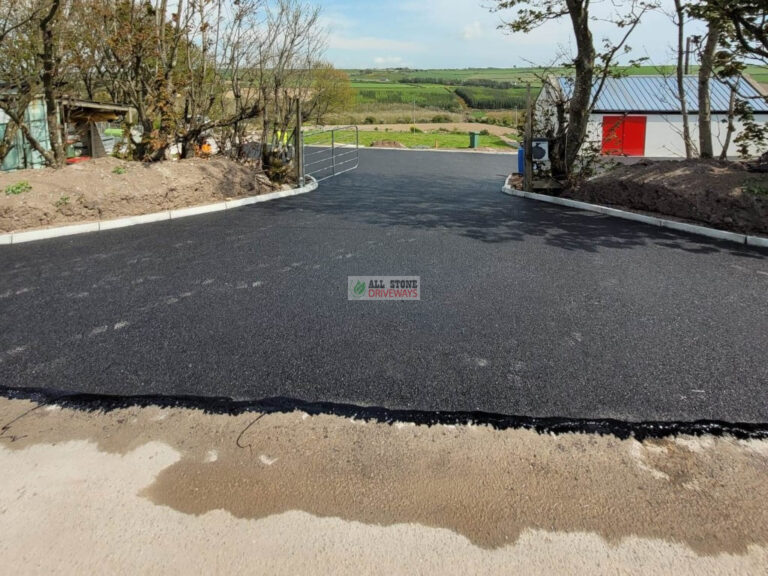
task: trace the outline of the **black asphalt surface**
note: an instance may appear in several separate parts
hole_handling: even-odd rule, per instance
[[[211,215],[0,248],[0,385],[107,394],[226,396],[242,401],[278,397],[399,409],[481,411],[512,415],[681,421],[702,419],[768,423],[768,253],[503,195],[499,190],[515,156],[363,150],[359,170],[322,183],[318,192]],[[353,275],[420,275],[423,293],[421,302],[349,302],[346,277]]]

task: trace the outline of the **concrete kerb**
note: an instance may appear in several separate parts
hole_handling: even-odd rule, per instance
[[[50,228],[9,233],[0,235],[0,245],[9,245],[78,234],[109,230],[137,225],[177,219],[232,209],[244,206],[311,192],[317,189],[318,183],[314,178],[308,177],[309,182],[301,187],[288,190],[282,190],[262,195],[205,205],[109,220]]]
[[[510,195],[603,214],[615,217],[711,238],[719,240],[734,242],[739,244],[760,247],[768,247],[768,238],[758,237],[711,228],[617,209],[570,199],[517,190],[506,184],[502,188],[502,192]]]

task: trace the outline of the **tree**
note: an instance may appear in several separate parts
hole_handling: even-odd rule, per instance
[[[719,21],[715,18],[710,18],[708,22],[708,33],[701,53],[698,77],[698,89],[699,111],[698,116],[700,157],[705,158],[713,158],[713,147],[711,127],[711,105],[710,82],[713,75],[715,54],[720,38],[722,28]]]
[[[262,137],[265,152],[270,134],[286,128],[295,118],[295,99],[312,100],[318,61],[324,46],[324,33],[319,24],[319,9],[301,0],[51,0],[0,0],[0,80],[4,94],[0,106],[12,119],[12,126],[0,137],[0,152],[7,151],[16,130],[21,130],[50,166],[64,164],[65,157],[58,103],[63,94],[130,105],[137,112],[131,121],[139,126],[140,140],[130,151],[136,159],[160,160],[179,144],[181,157],[193,155],[200,140],[213,130],[226,142],[239,147],[248,124],[260,119],[264,130]],[[42,95],[47,104],[51,143],[37,142],[24,122],[24,114],[33,96]],[[320,82],[324,96],[315,99],[319,107],[330,98],[329,108],[338,95],[336,82]]]
[[[569,176],[585,139],[590,115],[608,77],[614,75],[618,55],[629,52],[628,39],[646,12],[657,6],[654,0],[614,0],[612,12],[602,19],[612,22],[622,34],[616,42],[605,39],[597,50],[590,25],[598,18],[590,13],[591,0],[495,0],[494,10],[515,10],[512,20],[501,25],[515,33],[527,33],[548,22],[567,17],[570,22],[576,46],[576,54],[566,65],[573,70],[573,86],[568,99],[567,120],[565,111],[558,111],[561,120],[550,146],[550,156],[553,174],[557,177]]]
[[[675,11],[673,19],[677,27],[677,64],[676,69],[677,97],[679,101],[681,110],[683,126],[683,136],[686,158],[691,159],[694,153],[690,130],[690,123],[688,113],[687,97],[684,78],[684,63],[686,55],[686,39],[685,34],[686,12],[686,5],[680,0],[674,0]]]
[[[713,155],[710,102],[710,82],[713,77],[729,85],[731,91],[725,144],[721,157],[725,158],[735,131],[734,119],[738,117],[742,125],[742,132],[734,140],[741,155],[747,155],[751,144],[763,145],[767,128],[755,122],[750,104],[738,94],[746,61],[764,58],[768,53],[768,5],[763,1],[741,0],[725,2],[721,0],[704,0],[687,7],[691,15],[707,23],[708,32],[700,52],[701,65],[699,71],[699,135],[701,156],[710,159]]]
[[[709,10],[721,19],[730,22],[733,27],[733,37],[743,52],[755,58],[768,62],[768,3],[764,0],[707,0],[706,4]]]
[[[54,37],[54,29],[57,24],[57,18],[61,5],[61,0],[50,0],[50,4],[39,22],[42,49],[40,55],[42,71],[41,77],[44,98],[46,105],[48,129],[53,153],[53,167],[62,167],[66,160],[57,97],[57,82],[59,78],[57,72],[57,57],[55,51],[56,41]]]
[[[4,133],[0,145],[0,159],[4,159],[11,148],[14,135],[20,131],[31,147],[41,155],[47,165],[55,167],[58,163],[57,157],[47,146],[37,138],[26,121],[25,114],[31,102],[42,90],[41,80],[44,75],[41,59],[43,51],[41,31],[41,21],[52,12],[51,5],[46,4],[44,0],[29,2],[22,0],[0,0],[0,46],[2,53],[0,60],[0,86],[3,92],[0,96],[0,107],[11,120]],[[50,114],[50,108],[47,120],[59,134],[58,117]],[[49,77],[49,87],[53,89],[53,78]],[[52,16],[45,26],[53,26]]]
[[[311,97],[305,107],[304,114],[306,118],[313,119],[318,125],[322,125],[326,116],[347,109],[354,103],[355,93],[351,86],[350,76],[345,72],[334,68],[330,63],[319,63],[313,70],[313,80],[311,90]]]

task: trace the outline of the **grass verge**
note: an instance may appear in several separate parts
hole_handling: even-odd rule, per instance
[[[360,139],[360,146],[367,147],[378,141],[393,141],[398,142],[409,148],[424,147],[432,148],[469,149],[470,139],[468,133],[436,132],[413,133],[407,132],[361,131],[359,135]],[[499,137],[491,134],[479,136],[479,148],[513,149],[506,142]],[[321,133],[305,135],[305,144],[312,145],[331,145],[331,133]],[[341,131],[336,133],[336,144],[354,144],[355,136],[354,131]]]

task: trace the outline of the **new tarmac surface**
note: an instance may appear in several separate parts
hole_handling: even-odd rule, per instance
[[[768,252],[503,195],[498,191],[517,157],[485,154],[362,150],[360,169],[326,181],[313,193],[199,217],[0,248],[0,386],[115,395],[208,396],[250,401],[277,397],[408,410],[484,412],[534,417],[609,418],[632,422],[713,420],[768,423]],[[419,302],[349,302],[346,278],[359,275],[421,276],[422,296]]]

